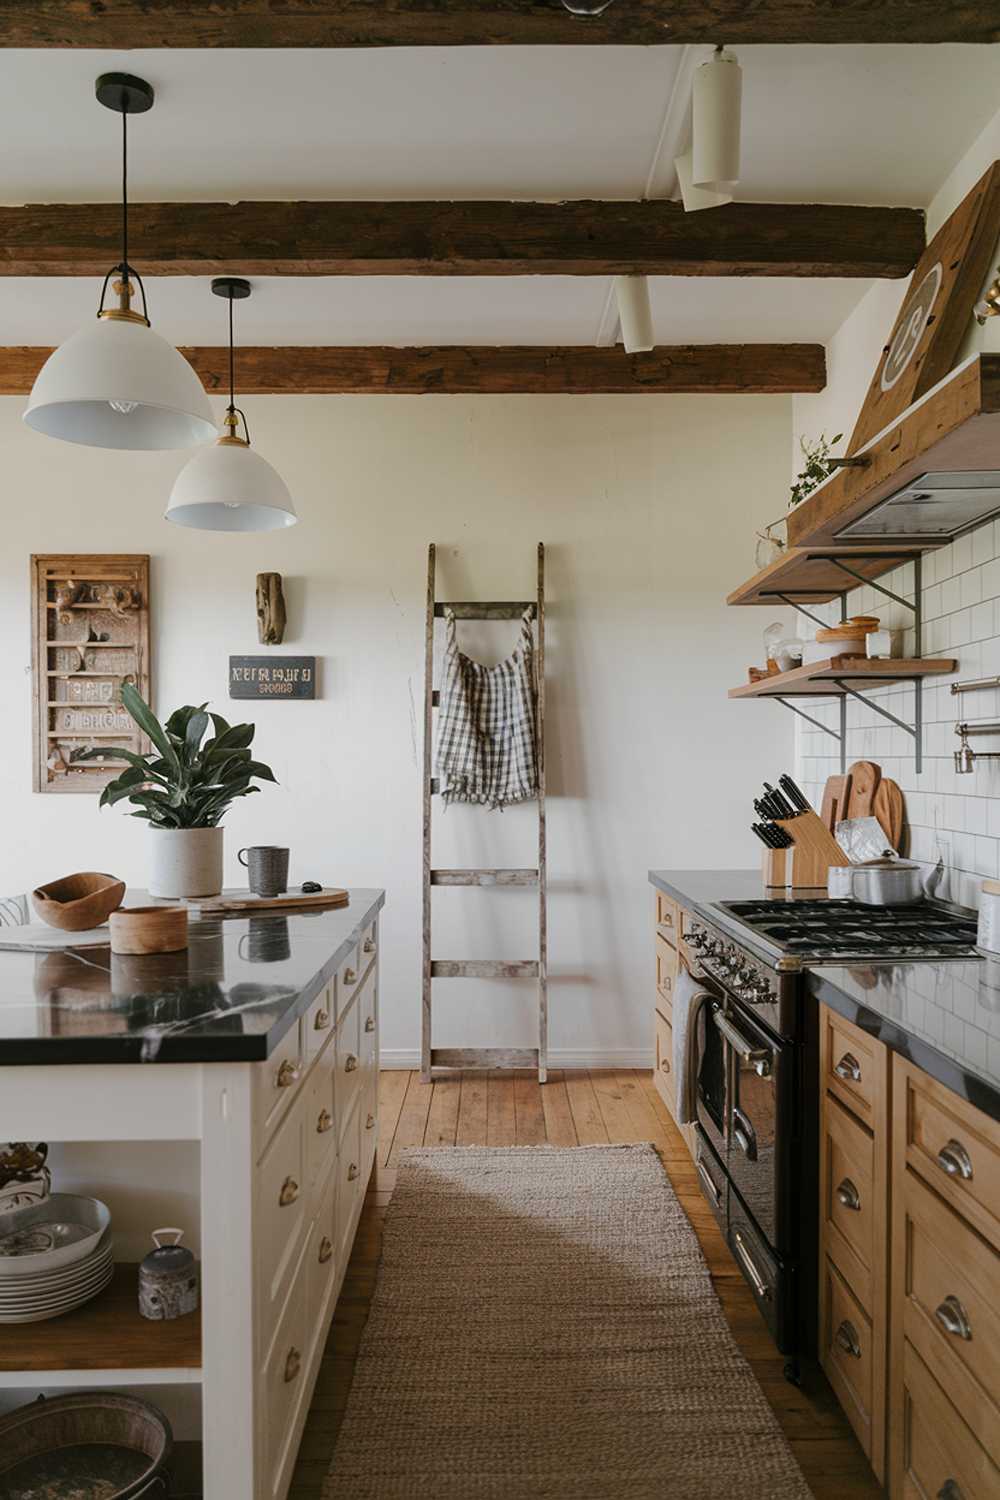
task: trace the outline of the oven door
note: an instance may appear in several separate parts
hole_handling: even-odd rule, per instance
[[[768,1245],[779,1250],[785,1249],[780,1199],[779,1108],[791,1059],[786,1048],[758,1028],[744,1012],[728,1007],[711,1018],[723,1041],[726,1055],[726,1126],[724,1162],[731,1182]]]
[[[695,1024],[696,1030],[697,1084],[696,1101],[697,1123],[706,1136],[720,1161],[725,1162],[728,1106],[727,1064],[725,1042],[714,1018],[723,1013],[723,1003],[706,983],[705,988],[710,997],[700,1008]]]

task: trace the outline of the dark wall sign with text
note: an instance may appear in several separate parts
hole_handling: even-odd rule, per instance
[[[229,695],[231,699],[314,699],[316,695],[316,657],[230,656],[229,661]]]

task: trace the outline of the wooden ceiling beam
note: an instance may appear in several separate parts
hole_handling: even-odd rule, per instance
[[[0,0],[0,42],[7,47],[80,47],[121,49],[123,43],[144,48],[239,47],[249,48],[565,44],[573,45],[682,43],[783,44],[994,42],[1000,39],[1000,23],[995,0],[880,0],[767,0],[767,4],[747,4],[745,0],[616,0],[601,17],[574,17],[556,0],[393,0],[284,0],[280,7],[267,0],[106,0],[96,2],[59,0]]]
[[[575,201],[560,202],[344,202],[136,203],[129,206],[130,258],[143,275],[598,275],[619,273],[648,275],[900,277],[910,272],[925,248],[924,214],[919,209],[828,204],[733,204],[690,215],[675,201]],[[120,209],[113,203],[0,206],[0,275],[102,276],[120,257]]]
[[[825,350],[818,344],[664,345],[648,353],[628,355],[620,347],[560,346],[315,347],[246,347],[237,350],[237,387],[240,396],[275,394],[473,394],[500,393],[553,394],[779,394],[821,391],[825,384]],[[0,395],[27,395],[50,349],[30,347],[0,347]],[[228,355],[225,347],[182,348],[210,393],[225,394],[228,388]]]

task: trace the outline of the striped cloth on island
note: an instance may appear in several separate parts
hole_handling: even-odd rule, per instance
[[[474,803],[497,809],[538,796],[536,733],[536,672],[530,608],[522,615],[520,643],[507,658],[491,668],[469,658],[457,648],[455,613],[446,613],[446,647],[437,742],[436,769],[446,806],[454,802]]]

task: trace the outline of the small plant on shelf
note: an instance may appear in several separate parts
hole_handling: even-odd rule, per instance
[[[810,494],[833,472],[835,465],[830,462],[831,449],[841,441],[843,434],[841,433],[828,440],[823,433],[814,442],[800,437],[800,448],[805,461],[790,490],[790,507],[798,504]]]

